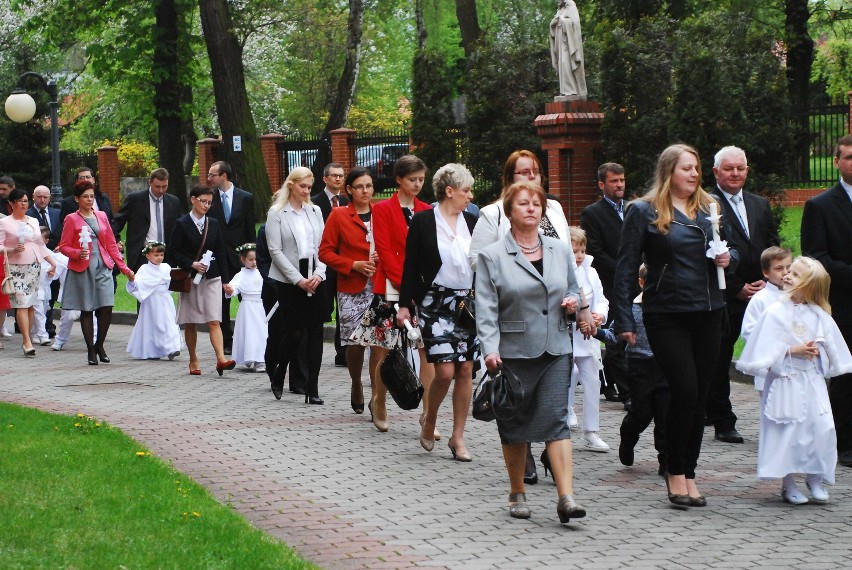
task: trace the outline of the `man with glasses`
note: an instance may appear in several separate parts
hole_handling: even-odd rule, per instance
[[[112,206],[109,197],[99,189],[92,169],[88,167],[82,167],[78,169],[75,178],[75,184],[79,181],[91,181],[95,186],[95,195],[94,210],[104,212],[112,225],[114,218]],[[72,194],[62,199],[60,209],[60,224],[63,224],[66,216],[77,211],[78,206]],[[115,232],[113,232],[118,243],[121,237]]]
[[[327,164],[323,171],[324,190],[311,196],[311,201],[321,209],[324,222],[329,218],[332,208],[348,206],[349,200],[342,191],[345,185],[345,175],[343,166],[335,162]],[[334,340],[336,352],[335,359],[335,367],[346,367],[346,347],[341,345],[340,337],[339,320],[335,314],[336,327]],[[337,291],[337,274],[327,267],[326,279],[329,295],[329,300],[332,310],[336,310],[334,301]]]
[[[254,243],[256,239],[255,217],[253,197],[251,193],[236,187],[232,182],[233,172],[230,165],[224,161],[217,161],[210,166],[207,176],[207,185],[213,189],[213,202],[207,215],[218,220],[223,228],[227,254],[227,262],[230,275],[236,275],[242,267],[236,248],[246,243]],[[222,319],[221,323],[225,354],[230,355],[232,350],[233,334],[230,317],[230,300],[222,293]]]

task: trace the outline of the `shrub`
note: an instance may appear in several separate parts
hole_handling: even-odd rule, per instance
[[[141,177],[147,177],[151,171],[158,167],[158,149],[150,144],[134,141],[129,141],[122,139],[116,139],[114,140],[105,140],[98,146],[114,146],[118,149],[117,154],[122,176]]]

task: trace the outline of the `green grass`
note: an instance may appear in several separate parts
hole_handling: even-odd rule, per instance
[[[122,432],[92,418],[55,415],[0,402],[0,424],[2,447],[0,472],[0,568],[314,568],[286,546],[251,526],[245,519],[210,496],[207,491],[154,456]]]

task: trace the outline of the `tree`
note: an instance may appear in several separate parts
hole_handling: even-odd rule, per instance
[[[477,43],[480,38],[482,31],[479,24],[476,0],[456,0],[456,11],[459,27],[461,34],[465,55],[468,59],[472,56]]]
[[[808,20],[810,16],[808,0],[785,0],[784,5],[785,20],[786,72],[789,99],[797,124],[792,167],[797,178],[806,180],[809,173],[809,121],[808,117],[811,69],[814,55],[814,43],[808,32]]]
[[[225,143],[225,158],[232,165],[236,181],[255,195],[255,214],[262,219],[270,204],[271,191],[261,152],[259,139],[247,96],[242,55],[242,47],[235,34],[227,0],[199,0],[201,22],[211,68],[217,113],[222,136]],[[235,135],[241,137],[241,151],[236,151],[233,145]]]
[[[339,79],[336,94],[330,110],[329,118],[323,131],[323,136],[327,135],[331,130],[345,126],[354,95],[360,68],[362,31],[364,12],[364,0],[349,0],[349,15],[347,25],[346,55],[343,69]]]

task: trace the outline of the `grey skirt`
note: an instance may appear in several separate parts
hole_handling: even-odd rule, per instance
[[[568,427],[568,391],[570,384],[571,358],[570,354],[556,356],[546,353],[539,357],[528,359],[503,359],[503,364],[516,375],[524,387],[524,395],[515,417],[507,421],[497,419],[498,430],[502,444],[514,444],[532,442],[546,442],[570,438],[570,431]]]
[[[221,276],[211,279],[202,278],[198,285],[193,284],[189,293],[180,293],[178,301],[177,324],[199,324],[222,320],[222,297],[223,293]]]
[[[101,257],[99,248],[95,242],[91,250],[89,264],[85,271],[79,272],[68,269],[63,289],[63,295],[61,303],[63,310],[91,311],[104,307],[114,305],[114,287],[111,269],[106,266]]]

